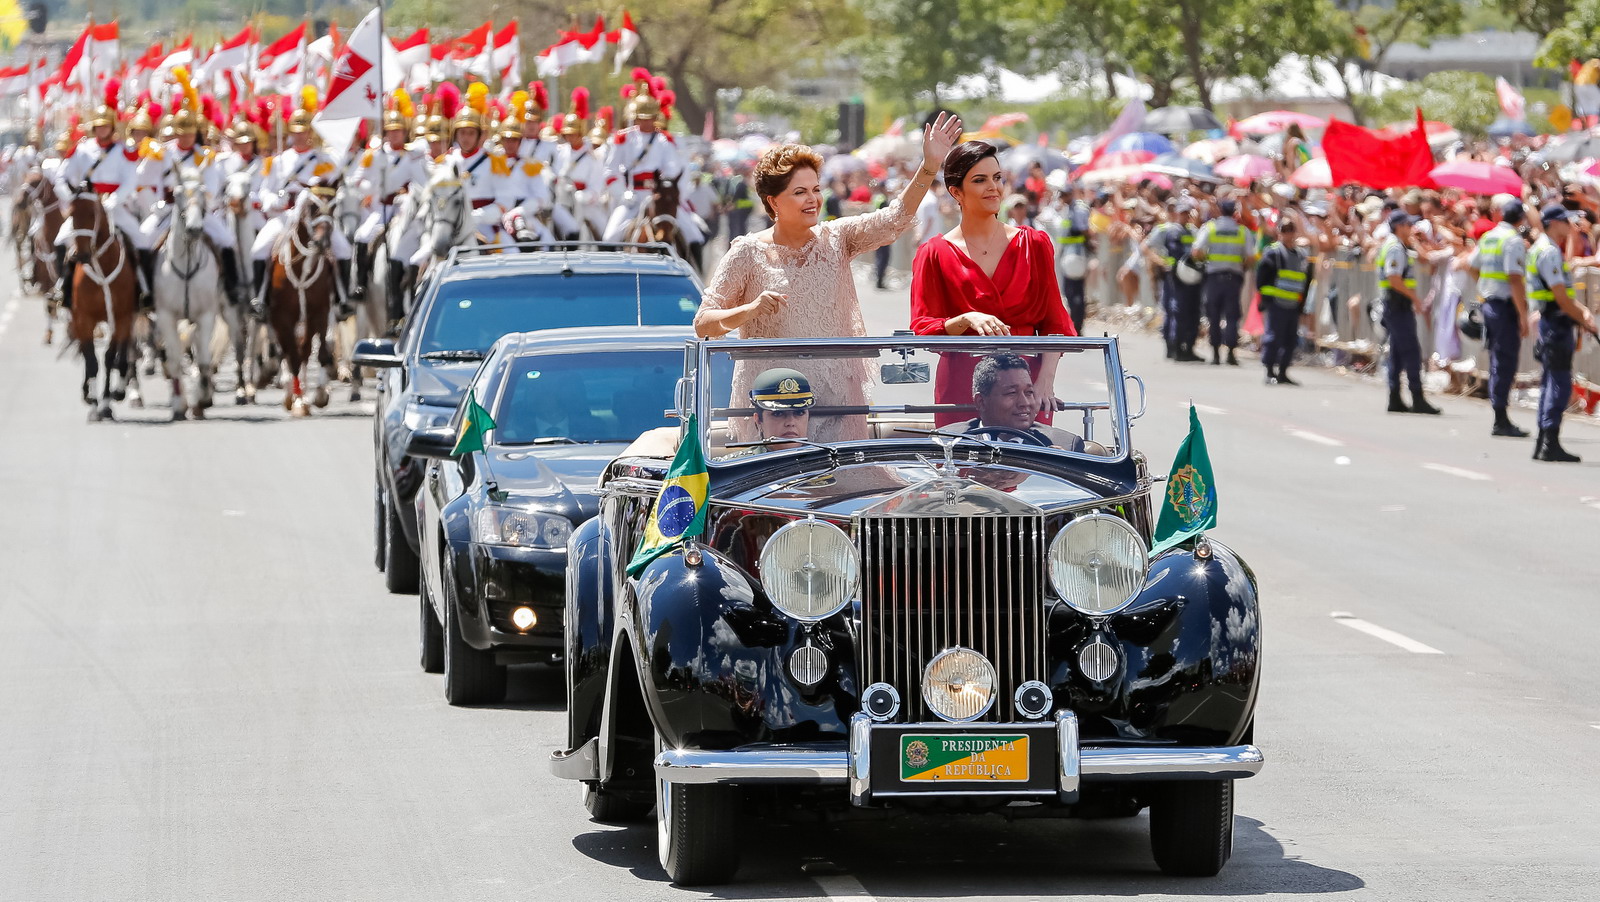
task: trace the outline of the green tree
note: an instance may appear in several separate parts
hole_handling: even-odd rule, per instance
[[[1568,0],[1496,0],[1497,6],[1521,28],[1539,34],[1548,34],[1560,27],[1569,19],[1569,13],[1575,4]]]
[[[1397,122],[1412,121],[1418,107],[1426,119],[1448,123],[1467,134],[1482,135],[1500,114],[1493,78],[1481,73],[1453,70],[1429,74],[1419,81],[1391,91],[1373,102],[1370,111],[1376,120],[1382,122]]]
[[[1573,59],[1584,60],[1600,56],[1600,0],[1576,0],[1567,12],[1566,18],[1556,27],[1549,31],[1541,45],[1535,64],[1547,68],[1562,69]]]
[[[1455,0],[1395,0],[1391,6],[1364,4],[1356,0],[1335,0],[1338,6],[1337,20],[1346,24],[1329,30],[1329,52],[1325,56],[1338,73],[1345,102],[1357,123],[1366,122],[1370,111],[1374,80],[1396,42],[1409,42],[1427,45],[1436,38],[1460,33],[1464,18],[1464,6]]]
[[[929,102],[937,108],[951,86],[963,78],[988,75],[995,68],[1015,61],[1019,50],[1012,38],[1010,26],[1014,21],[1007,0],[856,0],[862,18],[870,24],[870,33],[851,43],[850,50],[861,58],[861,71],[868,84],[885,95],[903,101],[909,109],[916,109]]]

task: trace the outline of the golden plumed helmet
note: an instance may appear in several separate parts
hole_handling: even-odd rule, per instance
[[[506,114],[499,124],[497,133],[502,140],[513,140],[537,136],[529,131],[536,126],[527,121],[525,113],[530,101],[527,91],[518,90],[511,95]]]
[[[307,133],[311,131],[311,122],[318,109],[318,92],[314,86],[308,85],[302,88],[301,97],[301,106],[291,116],[288,127],[288,133],[293,134]]]
[[[561,117],[559,133],[564,137],[575,135],[583,135],[588,129],[588,120],[590,112],[590,93],[587,88],[581,86],[574,89],[571,96],[571,112]]]
[[[392,101],[384,118],[381,131],[386,132],[393,130],[409,131],[411,119],[415,116],[415,109],[409,94],[403,87],[395,91],[392,96]]]
[[[113,78],[108,80],[104,87],[103,102],[93,113],[90,120],[90,129],[103,126],[111,126],[114,130],[119,123],[118,100],[122,81]]]
[[[171,131],[176,135],[197,135],[200,129],[201,119],[199,114],[200,104],[199,95],[192,82],[189,70],[182,65],[172,69],[172,74],[181,91],[178,108],[174,111],[171,124]]]
[[[244,118],[240,118],[235,121],[225,134],[230,142],[252,141],[259,148],[264,142],[264,135],[256,124]]]
[[[488,130],[489,121],[487,100],[488,86],[481,82],[474,82],[467,89],[466,100],[451,123],[452,132],[465,128],[476,128],[483,136]]]
[[[612,134],[612,126],[615,116],[615,109],[609,105],[601,108],[596,116],[594,124],[588,135],[589,142],[595,147],[599,147],[605,144]]]
[[[140,106],[135,112],[127,126],[129,132],[141,131],[152,134],[157,130],[147,106]]]
[[[55,151],[60,155],[64,155],[71,151],[74,147],[74,141],[71,133],[68,131],[60,134],[55,144]]]
[[[623,99],[627,101],[626,114],[630,120],[645,119],[655,119],[661,110],[655,95],[654,79],[646,68],[636,67],[632,73],[633,84],[622,88]]]

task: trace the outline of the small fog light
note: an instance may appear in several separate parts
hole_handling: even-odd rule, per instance
[[[537,615],[530,607],[522,606],[513,610],[511,617],[512,623],[518,630],[525,631],[530,629],[537,624]]]

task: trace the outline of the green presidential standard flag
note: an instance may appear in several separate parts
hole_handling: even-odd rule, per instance
[[[704,530],[709,479],[705,463],[701,452],[696,418],[692,414],[688,420],[686,435],[673,460],[643,533],[638,550],[626,568],[628,575],[635,575],[649,563],[688,537],[698,535]]]
[[[466,411],[462,421],[456,443],[451,453],[453,457],[485,449],[485,436],[488,431],[495,428],[496,424],[489,412],[478,403],[474,393],[469,392]]]
[[[1196,410],[1191,403],[1189,432],[1179,448],[1167,480],[1154,537],[1152,556],[1217,525],[1217,496],[1204,435]]]

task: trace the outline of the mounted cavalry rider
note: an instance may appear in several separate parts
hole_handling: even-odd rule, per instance
[[[606,241],[624,241],[631,224],[650,201],[658,182],[681,179],[685,168],[682,156],[671,137],[662,130],[658,121],[662,108],[657,96],[658,89],[647,70],[636,68],[633,73],[636,84],[626,90],[633,125],[616,134],[607,157],[608,180],[621,194],[622,200],[612,213],[604,235]],[[679,215],[677,222],[678,230],[689,245],[703,244],[704,235],[691,216]]]
[[[107,84],[108,103],[97,109],[90,123],[91,134],[67,152],[55,173],[55,188],[63,205],[70,205],[74,194],[87,184],[102,200],[110,222],[126,242],[136,250],[141,259],[148,255],[151,245],[129,207],[136,177],[137,155],[116,139],[117,113],[114,98],[119,85]],[[66,258],[73,231],[69,217],[54,239],[60,280],[57,288],[63,306],[70,309],[73,276],[78,262]],[[150,286],[147,279],[140,286],[142,305],[148,306]]]
[[[498,149],[506,160],[510,171],[507,180],[510,209],[504,219],[506,227],[518,242],[537,242],[547,244],[554,238],[544,223],[550,215],[552,200],[546,165],[543,161],[524,156],[523,147],[537,140],[537,132],[530,138],[526,131],[527,125],[524,111],[530,101],[526,93],[519,91],[513,95],[509,111],[497,129]]]
[[[356,274],[356,298],[364,295],[370,276],[374,243],[385,238],[392,222],[405,224],[405,231],[391,242],[390,270],[398,269],[416,251],[420,228],[411,206],[412,188],[426,185],[428,177],[427,161],[421,150],[407,144],[411,119],[415,112],[411,99],[403,88],[392,94],[392,103],[383,120],[381,138],[361,156],[354,176],[372,209],[355,232]],[[390,297],[399,297],[396,290]]]
[[[225,291],[229,297],[238,297],[239,272],[232,231],[221,209],[223,174],[213,151],[197,142],[200,127],[199,100],[186,69],[180,66],[172,70],[183,91],[185,102],[174,113],[172,125],[173,138],[154,147],[140,164],[141,171],[149,171],[162,192],[162,203],[145,221],[143,225],[149,247],[154,248],[165,238],[174,212],[172,205],[175,187],[181,182],[185,168],[193,168],[198,174],[207,207],[202,229],[218,253]],[[140,265],[148,282],[153,281],[154,251],[140,251]]]
[[[226,133],[231,150],[218,156],[217,162],[225,185],[243,172],[248,182],[244,214],[249,217],[251,230],[258,233],[267,220],[261,210],[259,197],[268,160],[260,152],[264,140],[262,130],[253,122],[240,118]]]
[[[545,122],[545,116],[549,108],[547,87],[540,81],[530,82],[530,91],[527,102],[522,108],[522,140],[518,148],[519,159],[538,161],[548,172],[561,142],[554,137]],[[513,114],[517,111],[514,105]]]
[[[563,239],[574,239],[581,234],[580,219],[588,224],[592,234],[597,237],[605,233],[606,170],[586,132],[588,128],[584,115],[578,112],[578,96],[575,90],[573,112],[560,117],[559,133],[563,141],[555,152],[550,170],[555,182],[555,193],[560,202],[552,210],[553,222],[558,233]],[[588,105],[585,96],[584,113]]]
[[[461,106],[451,126],[455,145],[435,161],[435,171],[442,167],[460,181],[480,243],[490,245],[499,243],[502,214],[511,207],[510,163],[503,154],[486,148],[484,144],[487,128],[485,115],[487,88],[480,82],[469,87],[469,102]],[[433,248],[423,245],[411,258],[412,265],[421,267],[432,257]]]
[[[302,107],[291,116],[288,128],[290,145],[276,157],[267,161],[258,201],[267,221],[256,237],[251,253],[258,302],[264,303],[268,266],[274,246],[291,217],[280,215],[297,204],[302,193],[313,180],[332,178],[339,170],[337,162],[325,151],[315,146],[311,123],[317,109],[316,88],[306,87],[302,95]],[[332,229],[330,235],[331,248],[339,270],[338,284],[347,286],[351,253],[350,243],[340,229]]]

